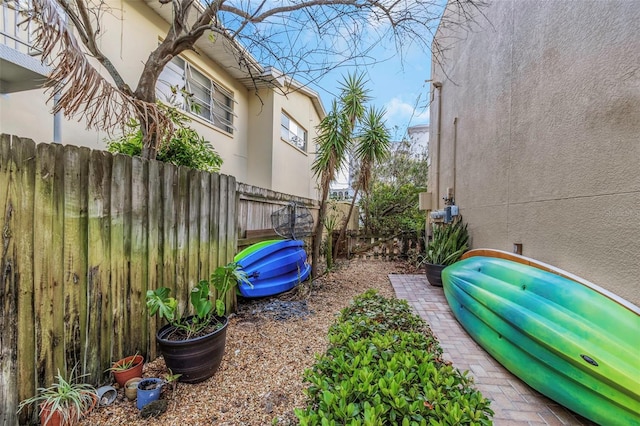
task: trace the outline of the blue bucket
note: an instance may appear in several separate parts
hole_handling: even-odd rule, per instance
[[[146,405],[154,401],[159,399],[162,389],[163,384],[164,386],[165,380],[158,378],[147,378],[142,380],[138,383],[137,392],[137,408],[140,410]],[[145,389],[150,388],[152,389]]]

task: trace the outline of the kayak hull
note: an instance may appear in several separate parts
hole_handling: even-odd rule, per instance
[[[303,241],[297,240],[272,240],[252,245],[236,255],[234,259],[248,275],[251,285],[244,283],[239,283],[239,291],[242,296],[252,298],[270,296],[290,290],[309,277],[310,270]]]
[[[640,420],[640,360],[637,349],[640,345],[640,310],[627,302],[621,304],[608,294],[598,291],[599,287],[572,280],[557,273],[521,262],[488,256],[485,249],[482,256],[471,256],[446,268],[443,272],[443,285],[445,296],[455,316],[470,335],[490,354],[510,371],[539,392],[594,422],[610,425],[638,424]]]

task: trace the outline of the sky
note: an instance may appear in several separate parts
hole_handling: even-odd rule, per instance
[[[394,4],[393,17],[397,24],[397,34],[411,34],[400,40],[395,39],[386,17],[376,8],[364,8],[357,13],[346,12],[339,6],[324,8],[305,9],[271,17],[259,24],[247,26],[239,36],[244,44],[261,63],[268,64],[296,79],[300,83],[308,86],[319,94],[327,112],[331,109],[332,101],[338,97],[340,84],[349,73],[358,75],[364,72],[373,106],[386,111],[386,123],[393,140],[402,140],[409,126],[428,124],[429,117],[428,102],[430,94],[430,78],[431,58],[429,33],[435,31],[438,16],[442,13],[446,0],[381,0],[380,5]],[[270,8],[289,4],[288,0],[264,0]],[[228,13],[228,26],[242,24],[237,16]],[[326,73],[328,64],[343,64]],[[428,25],[429,29],[420,27],[413,19]],[[418,46],[422,42],[427,42],[428,46]],[[365,64],[358,67],[354,63]],[[417,35],[411,31],[420,31]]]
[[[365,71],[372,104],[377,108],[384,108],[386,112],[386,124],[391,134],[393,140],[401,140],[405,134],[407,127],[417,125],[428,124],[429,120],[428,100],[430,95],[430,83],[425,81],[430,79],[431,55],[429,51],[420,51],[414,49],[402,59],[400,55],[382,51],[380,57],[391,57],[387,60],[368,67],[344,67],[331,71],[318,82],[313,88],[321,96],[326,111],[331,108],[332,100],[339,95],[339,84],[349,72],[355,72]]]

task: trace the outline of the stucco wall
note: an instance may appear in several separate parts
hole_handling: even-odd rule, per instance
[[[273,185],[277,191],[313,198],[317,198],[316,181],[311,170],[312,164],[315,157],[315,147],[316,129],[320,119],[318,113],[309,98],[300,92],[289,93],[286,97],[276,95],[274,106],[274,115],[276,124],[274,128],[273,159],[272,163]],[[282,109],[307,131],[307,146],[304,152],[280,137],[280,120]],[[288,170],[288,174],[278,173],[278,170]]]
[[[640,33],[636,30],[640,17],[640,2],[629,1],[533,2],[522,0],[500,0],[490,4],[465,31],[441,26],[436,36],[448,49],[442,67],[434,65],[431,75],[434,81],[442,83],[441,88],[432,87],[434,101],[431,106],[430,157],[430,188],[440,205],[448,187],[454,188],[456,201],[471,231],[473,247],[488,247],[512,251],[513,243],[523,243],[523,254],[568,270],[640,305],[640,69]]]

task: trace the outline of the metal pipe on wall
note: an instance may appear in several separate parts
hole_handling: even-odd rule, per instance
[[[442,121],[441,117],[442,107],[442,83],[437,81],[432,83],[434,88],[438,90],[437,113],[437,122],[436,145],[436,149],[437,155],[435,160],[436,162],[435,185],[435,191],[433,191],[436,197],[436,203],[434,204],[436,211],[439,207],[440,191],[440,164],[441,132],[441,125]]]
[[[60,112],[55,113],[53,119],[53,143],[62,143],[62,137],[61,133],[62,133],[61,127],[62,121],[62,112],[58,111]],[[54,95],[54,107],[59,103],[61,97],[60,92],[56,92]]]

